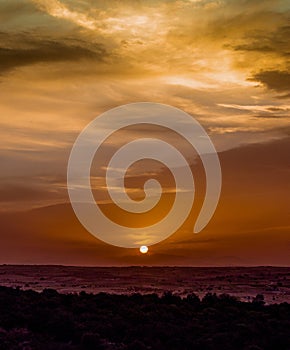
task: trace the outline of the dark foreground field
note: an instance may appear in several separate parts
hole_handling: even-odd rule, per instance
[[[40,293],[30,290],[22,290],[18,288],[0,287],[0,349],[37,349],[41,350],[76,349],[125,349],[180,350],[184,349],[217,350],[260,350],[290,350],[290,307],[288,303],[265,305],[261,294],[249,302],[241,302],[227,295],[206,294],[201,301],[196,295],[191,294],[184,298],[176,296],[169,292],[160,297],[155,294],[140,295],[142,294],[120,295],[103,293],[89,294],[84,291],[78,294],[61,294],[52,289],[45,289]]]

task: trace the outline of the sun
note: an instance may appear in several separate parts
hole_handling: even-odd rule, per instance
[[[142,254],[146,254],[148,251],[148,247],[146,246],[141,246],[140,249],[139,249]]]

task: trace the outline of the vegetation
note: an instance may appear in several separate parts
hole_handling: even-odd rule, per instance
[[[46,289],[39,293],[34,291],[0,287],[0,350],[26,349],[54,350],[91,349],[141,350],[145,349],[160,350],[195,350],[234,350],[266,350],[270,349],[289,350],[290,346],[290,304],[264,305],[263,296],[259,294],[252,303],[244,303],[228,295],[207,294],[201,301],[194,293],[183,299],[168,292],[159,298],[156,294],[145,295],[135,294],[131,295],[89,294],[82,292],[78,294],[60,294],[52,289]]]

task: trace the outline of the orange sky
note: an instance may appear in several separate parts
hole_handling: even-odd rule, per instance
[[[289,3],[285,1],[232,0],[106,1],[11,0],[0,2],[0,122],[1,126],[0,217],[0,263],[57,263],[75,265],[114,264],[207,265],[289,265],[290,204],[289,199],[290,152],[289,93]],[[177,107],[194,116],[206,129],[220,155],[223,178],[223,190],[217,211],[207,227],[200,234],[192,235],[192,228],[203,194],[203,172],[198,161],[191,166],[197,177],[197,199],[192,214],[181,228],[167,240],[151,247],[147,255],[140,255],[138,251],[109,246],[99,241],[88,233],[77,220],[69,203],[66,186],[66,168],[70,150],[77,135],[90,121],[102,112],[119,105],[139,101],[159,102]],[[133,130],[117,135],[104,149],[104,159],[118,148],[128,135],[144,135],[144,130]],[[101,168],[95,172],[97,176],[96,190],[105,195],[102,204],[104,212],[116,213],[101,187],[104,175]],[[167,210],[170,193],[163,204],[149,216],[136,219],[135,226],[157,219]],[[142,196],[137,168],[128,183],[129,191]],[[166,172],[158,170],[156,176],[165,175],[164,184],[170,190],[172,185]],[[175,140],[187,155],[187,146]],[[174,141],[174,136],[166,132],[165,138]],[[146,130],[150,137],[154,131]]]

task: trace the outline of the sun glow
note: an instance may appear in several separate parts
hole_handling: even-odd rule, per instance
[[[142,254],[146,254],[148,251],[148,247],[146,246],[142,246],[140,247],[140,251]]]

